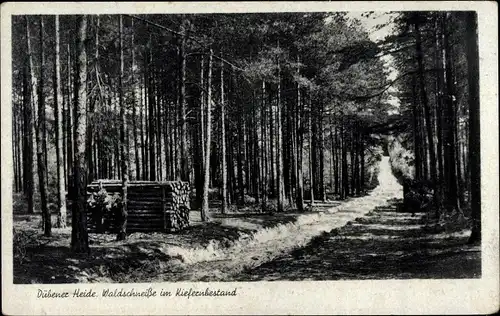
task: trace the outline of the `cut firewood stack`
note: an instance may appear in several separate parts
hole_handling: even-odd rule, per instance
[[[189,182],[173,181],[164,187],[165,191],[166,200],[164,208],[166,216],[165,217],[165,231],[175,232],[189,226],[189,213],[190,209],[189,196]]]
[[[189,226],[189,214],[190,208],[189,195],[190,187],[188,182],[176,181],[159,182],[151,181],[130,181],[128,185],[128,196],[127,207],[128,211],[127,224],[127,232],[177,232]],[[122,189],[120,180],[98,180],[87,186],[88,195],[98,191],[102,188],[106,190],[108,194],[121,193]],[[87,215],[87,225],[90,232],[103,232],[102,226],[98,230],[98,224],[92,214],[92,210],[88,208]],[[107,222],[108,226],[103,230],[109,232],[116,232],[117,223],[115,219],[108,219],[113,216],[109,213]]]

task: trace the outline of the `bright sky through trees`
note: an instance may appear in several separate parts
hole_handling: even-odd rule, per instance
[[[375,12],[368,15],[366,12],[359,12],[353,11],[346,14],[349,18],[358,20],[361,25],[368,33],[371,40],[375,42],[383,41],[388,36],[394,32],[394,25],[393,21],[397,14],[398,13],[380,12]],[[389,80],[394,80],[398,75],[398,71],[393,65],[393,57],[390,55],[386,55],[381,57],[390,70]],[[399,100],[394,97],[390,97],[387,101],[391,104],[399,107]],[[395,92],[398,90],[394,87],[392,87],[387,91],[391,92]]]

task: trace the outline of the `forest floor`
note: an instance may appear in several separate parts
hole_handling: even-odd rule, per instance
[[[191,227],[175,234],[153,233],[133,233],[124,241],[115,242],[115,235],[89,234],[91,254],[77,255],[70,253],[71,228],[53,229],[53,237],[43,237],[40,227],[40,215],[22,214],[23,206],[15,196],[14,213],[14,284],[96,282],[116,283],[131,282],[290,280],[305,280],[441,278],[480,278],[480,247],[465,244],[470,233],[464,220],[458,225],[427,225],[426,214],[418,213],[413,216],[400,208],[402,189],[390,171],[389,163],[386,157],[381,164],[378,187],[366,195],[339,202],[326,203],[306,213],[289,212],[270,214],[256,212],[249,208],[223,215],[212,209],[210,222],[201,223],[198,212],[191,212]]]
[[[22,260],[14,263],[14,282],[19,284],[44,283],[111,282],[204,281],[313,280],[384,279],[435,278],[479,278],[481,274],[480,245],[466,245],[470,230],[460,226],[439,230],[427,226],[424,213],[416,213],[414,217],[410,213],[400,212],[392,202],[389,206],[377,207],[364,216],[348,221],[344,226],[322,233],[292,250],[288,248],[275,254],[265,253],[247,258],[249,262],[244,264],[236,257],[226,255],[234,248],[253,247],[248,243],[259,233],[260,244],[266,239],[275,240],[277,233],[276,227],[281,228],[283,234],[288,234],[284,228],[295,224],[299,216],[315,215],[311,213],[255,214],[212,214],[212,221],[208,223],[195,222],[190,228],[177,234],[150,234],[132,233],[125,242],[115,242],[115,235],[90,234],[91,255],[74,255],[69,250],[71,229],[53,229],[53,237],[42,237],[39,215],[15,216],[15,231],[25,238],[26,245]],[[326,210],[325,206],[318,209],[320,214]],[[193,212],[193,218],[200,214]],[[228,268],[228,273],[220,273]]]
[[[311,212],[289,212],[273,214],[244,211],[220,214],[217,209],[211,209],[209,222],[202,224],[199,211],[192,211],[190,215],[191,226],[177,233],[170,234],[162,233],[131,233],[125,241],[116,242],[116,234],[89,234],[90,254],[77,255],[70,252],[71,229],[70,225],[71,215],[67,228],[52,228],[52,237],[44,237],[41,228],[41,214],[32,215],[15,212],[13,219],[14,229],[14,283],[26,284],[33,283],[67,283],[100,281],[125,282],[141,281],[144,272],[148,270],[152,273],[158,269],[162,270],[170,261],[178,261],[180,255],[169,255],[170,249],[211,249],[228,247],[237,240],[248,238],[257,232],[289,223],[294,223],[299,216],[313,213]],[[55,214],[52,214],[52,223],[56,221]],[[328,208],[326,205],[315,209]],[[329,203],[331,207],[339,203]]]
[[[428,225],[425,213],[412,214],[399,211],[396,202],[388,207],[378,207],[366,215],[338,229],[334,229],[314,238],[309,244],[252,269],[247,269],[234,278],[238,281],[277,280],[349,280],[372,279],[416,279],[481,278],[481,249],[479,245],[467,245],[470,232],[464,225],[454,225],[444,226]]]

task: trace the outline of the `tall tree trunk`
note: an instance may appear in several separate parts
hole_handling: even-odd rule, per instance
[[[171,127],[171,118],[170,120],[171,112],[171,100],[164,94],[164,123],[163,127],[164,129],[163,133],[165,148],[164,146],[165,154],[165,178],[168,182],[173,179],[172,171],[172,167],[173,159],[172,154]],[[166,85],[165,89],[169,89],[170,87]]]
[[[313,108],[312,102],[310,102],[311,110],[311,141],[311,166],[313,177],[311,183],[312,189],[316,198],[320,199],[319,184],[320,179],[319,176],[319,165],[318,160],[319,162],[318,153],[319,153],[318,146],[318,130],[317,117],[318,117],[316,108],[317,104],[315,104]]]
[[[426,180],[429,179],[428,157],[427,152],[428,154],[428,144],[426,138],[425,125],[423,109],[420,106],[419,111],[419,131],[420,135],[421,145],[420,147],[421,151],[420,157],[421,157],[422,166],[421,168],[423,173],[422,178]],[[419,99],[420,101],[420,97],[419,95]]]
[[[163,180],[162,165],[163,165],[162,158],[162,136],[161,132],[162,130],[161,125],[162,127],[161,103],[158,86],[159,88],[159,72],[156,72],[154,78],[154,87],[155,87],[154,91],[156,122],[156,133],[155,138],[156,136],[156,152],[157,164],[156,162],[157,170],[157,180]],[[127,146],[129,141],[126,141]],[[128,132],[125,134],[128,135]],[[128,153],[127,156],[128,158]]]
[[[210,48],[208,64],[207,83],[207,120],[205,152],[204,182],[203,199],[201,211],[201,221],[208,221],[209,203],[208,196],[210,176],[210,161],[211,139],[211,119],[212,97],[212,66],[213,52],[212,48]]]
[[[309,101],[309,120],[308,125],[309,129],[308,133],[309,141],[309,168],[310,190],[310,205],[313,206],[314,204],[314,187],[315,187],[314,183],[315,183],[313,167],[315,162],[313,160],[313,154],[314,150],[313,145],[313,118],[312,120],[313,114],[311,98],[311,97],[310,94],[308,99]]]
[[[297,119],[295,127],[297,131],[297,145],[296,143],[297,151],[296,149],[297,157],[297,181],[296,202],[298,211],[300,212],[304,211],[304,189],[303,170],[302,166],[304,158],[303,141],[304,128],[303,117],[303,102],[301,102],[301,96],[300,87],[297,83],[297,91],[296,112],[295,114]]]
[[[139,156],[138,139],[137,124],[136,120],[137,116],[137,86],[136,69],[135,52],[134,19],[132,19],[131,22],[132,33],[131,40],[132,67],[131,72],[133,89],[132,104],[132,113],[133,117],[132,121],[133,127],[134,148],[135,170],[135,176],[136,180],[140,180],[140,165]]]
[[[34,161],[33,157],[34,153],[33,131],[34,125],[33,112],[35,108],[32,104],[36,102],[33,96],[32,89],[35,89],[36,85],[36,79],[34,75],[31,48],[29,26],[29,21],[27,16],[25,16],[26,24],[27,51],[23,76],[24,99],[24,108],[26,115],[26,119],[24,127],[24,142],[26,150],[25,152],[26,168],[25,176],[26,180],[26,193],[28,205],[28,214],[34,214]],[[29,75],[31,78],[31,89],[28,80]]]
[[[29,165],[29,157],[26,156],[29,155],[29,138],[28,140],[29,134],[28,129],[29,125],[28,116],[29,105],[28,100],[29,94],[28,90],[27,73],[27,61],[26,57],[25,57],[22,75],[22,113],[23,117],[22,130],[21,132],[23,140],[22,148],[23,156],[22,165],[23,171],[23,176],[22,189],[24,194],[27,195],[27,189],[28,185],[27,181]]]
[[[436,181],[441,182],[443,178],[443,146],[442,123],[442,116],[443,100],[442,96],[443,92],[443,83],[444,69],[440,69],[440,45],[439,22],[440,16],[438,15],[435,22],[435,57],[434,55],[435,62],[434,68],[439,69],[436,78],[436,101],[435,99],[436,107],[436,118],[437,158],[438,172],[436,176]]]
[[[460,136],[459,119],[459,115],[460,111],[456,107],[454,115],[455,116],[454,123],[455,121],[454,128],[456,144],[455,147],[456,167],[456,171],[458,202],[459,206],[463,205],[464,199],[463,181],[462,176],[462,166],[461,147],[462,141]],[[458,108],[459,106],[458,101],[456,104]]]
[[[479,97],[479,59],[477,35],[477,12],[466,12],[466,51],[468,75],[469,117],[469,161],[471,180],[471,187],[470,191],[471,195],[472,225],[472,232],[468,242],[473,243],[481,242],[481,183],[480,150],[480,136]]]
[[[456,173],[456,165],[455,135],[454,126],[456,125],[454,111],[456,94],[455,93],[455,86],[453,80],[453,71],[452,54],[446,27],[448,19],[447,17],[444,22],[444,30],[445,64],[445,77],[447,94],[445,100],[445,111],[444,111],[447,122],[445,130],[445,165],[446,175],[445,183],[447,191],[446,198],[446,208],[449,214],[454,210],[460,211],[458,199],[458,193]]]
[[[413,129],[412,128],[413,134],[413,146],[414,156],[415,176],[414,174],[415,179],[422,179],[422,172],[421,165],[422,167],[421,159],[422,161],[421,152],[421,144],[419,128],[419,116],[420,111],[418,109],[417,97],[416,84],[416,80],[415,76],[412,76],[412,113],[413,113],[412,117]]]
[[[245,188],[243,167],[244,163],[244,140],[243,136],[244,132],[244,121],[242,113],[237,117],[237,124],[238,126],[236,143],[237,153],[237,174],[238,183],[237,181],[238,193],[238,204],[243,205],[244,202]],[[236,89],[237,85],[235,72],[233,67],[231,74],[232,86],[232,98],[233,104],[235,108],[239,106],[237,98]]]
[[[27,31],[27,46],[29,61],[30,92],[31,103],[32,109],[31,108],[32,117],[31,132],[33,147],[32,154],[33,170],[33,174],[38,173],[37,152],[37,135],[36,137],[38,122],[37,116],[38,106],[38,82],[35,70],[34,61],[34,54],[32,46],[28,19],[26,16],[26,21],[27,25],[26,29]],[[37,191],[37,184],[33,178],[33,192]]]
[[[16,192],[21,192],[23,189],[22,181],[23,183],[23,176],[21,163],[22,159],[22,152],[23,140],[21,136],[22,131],[23,115],[23,104],[22,98],[16,107],[18,107],[14,116],[13,114],[14,122],[14,144],[13,142],[14,148],[14,165],[16,176]]]
[[[252,177],[253,181],[254,188],[253,188],[256,200],[256,204],[260,206],[261,194],[261,187],[262,183],[261,179],[262,151],[262,140],[260,130],[262,126],[261,121],[261,113],[260,108],[257,103],[258,102],[257,95],[257,91],[254,89],[252,93],[253,104],[252,105],[254,114],[253,117],[253,133],[254,141],[252,142],[253,148],[253,162],[252,171],[254,176]]]
[[[82,253],[87,253],[90,251],[89,246],[86,219],[86,177],[87,169],[85,155],[86,123],[86,106],[87,94],[86,90],[87,76],[87,56],[85,47],[87,23],[87,15],[77,17],[78,21],[77,64],[76,80],[75,84],[77,93],[75,101],[75,119],[74,136],[75,150],[74,169],[75,199],[72,210],[72,228],[71,247],[73,252]]]
[[[171,115],[171,106],[170,101],[165,96],[165,119],[164,117],[165,122],[164,129],[165,127],[164,136],[165,140],[164,141],[166,145],[165,150],[166,160],[165,158],[166,164],[166,179],[169,180],[173,179],[173,174],[172,170],[173,162],[172,144],[171,121],[170,117]]]
[[[220,79],[220,103],[221,111],[220,115],[221,119],[221,143],[222,173],[222,200],[221,211],[223,214],[227,212],[227,177],[226,147],[226,133],[225,110],[224,87],[224,64],[221,60]]]
[[[74,191],[71,187],[73,183],[73,174],[74,146],[73,142],[74,138],[74,111],[72,106],[74,106],[74,100],[72,96],[74,92],[74,82],[73,77],[71,73],[72,66],[71,57],[71,46],[69,43],[67,46],[68,50],[67,69],[67,86],[68,94],[67,98],[68,102],[67,125],[68,125],[67,132],[67,158],[68,180],[67,178],[68,186],[68,193],[72,193]]]
[[[365,190],[365,135],[361,133],[361,137],[359,145],[360,145],[360,182],[359,186],[363,194]]]
[[[324,144],[325,144],[323,124],[322,114],[323,112],[323,105],[324,104],[320,103],[317,115],[318,129],[318,144],[318,148],[319,152],[318,154],[319,158],[318,183],[319,194],[318,198],[324,202],[326,201],[325,184],[324,178],[325,170],[325,161],[324,156],[325,148]]]
[[[122,240],[126,239],[126,234],[127,218],[128,214],[127,210],[128,172],[127,156],[128,154],[126,146],[126,136],[127,130],[126,111],[124,102],[123,89],[124,64],[123,43],[123,16],[119,14],[119,40],[120,62],[119,85],[119,96],[120,118],[120,150],[121,164],[122,186],[122,193],[121,214],[120,225],[117,237],[117,240]]]
[[[154,91],[154,83],[153,79],[154,75],[153,62],[152,49],[153,43],[150,35],[149,44],[149,48],[148,75],[148,87],[147,91],[148,95],[148,131],[149,153],[149,181],[156,181],[156,155],[155,151],[156,147],[155,138],[156,135],[155,130],[155,119],[154,112],[155,108]]]
[[[181,84],[182,80],[181,65],[181,51],[180,46],[181,45],[177,44],[177,58],[178,62],[177,64],[176,87],[176,97],[175,110],[172,116],[173,134],[173,140],[179,140],[180,130],[179,125],[181,114],[180,116],[181,108]],[[175,179],[180,180],[180,153],[178,141],[174,143],[173,157],[174,155],[174,167],[173,165],[174,175]],[[178,40],[175,41],[178,42]]]
[[[335,175],[334,177],[335,171],[335,153],[334,132],[334,125],[331,118],[329,123],[330,125],[330,148],[331,146],[330,155],[330,169],[329,167],[330,175],[330,191],[333,192],[335,191],[335,182],[334,184]]]
[[[200,63],[200,103],[199,122],[200,122],[198,130],[199,140],[197,140],[197,146],[196,150],[199,157],[201,152],[202,159],[195,159],[195,163],[197,167],[195,183],[196,185],[196,195],[197,201],[201,207],[202,202],[203,198],[204,176],[204,171],[205,143],[205,96],[206,98],[205,91],[206,87],[205,83],[204,74],[205,56],[201,56]]]
[[[345,199],[349,194],[348,168],[347,158],[346,139],[346,134],[344,129],[344,124],[342,121],[341,126],[341,157],[342,163],[341,161],[342,191],[342,199]]]
[[[180,69],[180,74],[179,78],[180,82],[179,98],[180,114],[180,163],[181,165],[180,180],[189,181],[189,175],[187,155],[187,137],[186,114],[185,86],[186,76],[186,55],[185,51],[186,41],[186,35],[188,24],[187,20],[183,20],[181,27],[181,31],[182,35],[181,42],[179,47]]]
[[[18,169],[18,152],[19,152],[18,148],[19,144],[18,137],[18,126],[19,114],[18,105],[15,99],[13,97],[12,104],[12,136],[11,140],[12,144],[13,173],[14,179],[14,192],[19,192],[19,179],[20,175]]]
[[[39,105],[43,110],[38,114],[42,116],[38,118],[42,134],[41,138],[42,144],[44,171],[45,181],[45,192],[47,192],[47,187],[49,182],[48,175],[48,158],[47,135],[47,118],[45,100],[45,80],[44,76],[45,62],[44,38],[45,28],[45,23],[42,15],[40,18],[40,55],[40,83],[38,87],[44,102],[39,101]],[[48,219],[45,219],[47,224]],[[43,205],[42,210],[43,212]]]
[[[274,153],[276,147],[275,142],[275,117],[272,97],[271,88],[270,84],[267,92],[268,96],[269,114],[269,121],[268,119],[269,126],[269,140],[270,162],[270,185],[269,189],[271,196],[274,196],[276,192],[275,189],[275,151]]]
[[[430,108],[427,94],[425,88],[424,63],[423,58],[424,53],[422,47],[422,43],[420,31],[419,26],[419,21],[417,17],[414,26],[415,26],[416,40],[416,49],[418,69],[418,73],[420,90],[420,98],[422,102],[423,106],[427,137],[429,156],[430,177],[434,186],[436,183],[437,178],[436,161],[436,155],[434,149],[434,139],[432,123],[431,118],[431,112]],[[427,160],[426,156],[424,160]]]
[[[115,156],[114,154],[115,159],[114,164],[114,174],[119,178],[117,179],[121,179],[121,165],[120,144],[120,118],[119,118],[117,123],[114,127],[117,137],[114,142]],[[120,112],[119,101],[119,94],[115,90],[113,94],[113,99],[115,102],[113,104],[113,112],[118,114],[118,116]],[[116,102],[117,98],[119,102]],[[89,137],[88,134],[87,137]]]
[[[283,136],[281,112],[281,67],[278,59],[278,77],[277,100],[277,113],[276,117],[277,127],[277,179],[277,191],[278,195],[277,198],[277,212],[284,212],[284,185],[283,162]]]
[[[38,89],[38,119],[36,132],[37,144],[37,153],[38,171],[40,199],[43,223],[44,236],[51,236],[51,218],[47,203],[46,163],[45,160],[46,156],[44,153],[44,146],[45,142],[42,138],[44,137],[45,105],[45,100],[43,88],[44,88],[44,71],[43,73],[44,55],[43,42],[44,24],[43,17],[40,17],[40,56],[40,75]]]
[[[22,150],[23,146],[23,139],[22,135],[24,118],[23,105],[22,97],[19,103],[18,102],[17,123],[16,141],[17,147],[17,173],[18,179],[17,188],[17,192],[23,192],[24,188],[23,185],[24,177],[23,162],[22,164],[23,158],[23,154]]]
[[[339,145],[338,128],[337,123],[335,123],[335,128],[334,145],[333,149],[334,161],[334,180],[335,194],[336,194],[340,195],[340,191],[339,182],[340,178],[339,165],[340,158],[339,160],[339,152],[338,147],[339,149],[338,143]]]
[[[355,167],[354,171],[355,171],[354,175],[355,181],[355,188],[356,196],[359,196],[361,191],[359,178],[360,171],[359,173],[360,165],[359,153],[360,151],[360,135],[358,131],[356,131],[355,146]]]
[[[24,155],[23,153],[24,139],[22,136],[23,131],[24,115],[23,108],[24,110],[22,98],[18,106],[18,116],[17,127],[18,129],[16,134],[17,138],[17,161],[18,179],[18,183],[17,192],[24,192],[24,187],[23,185],[25,176],[23,166],[23,161]]]
[[[17,113],[13,116],[15,121],[14,122],[14,156],[15,154],[14,161],[14,165],[16,176],[16,192],[21,192],[23,189],[23,179],[24,175],[22,171],[22,156],[23,138],[21,137],[22,133],[23,113],[23,103],[22,99],[18,102],[17,106]]]
[[[205,146],[204,148],[205,140],[206,127],[205,120],[205,109],[207,100],[206,99],[206,94],[205,92],[207,88],[206,83],[204,76],[204,74],[205,56],[203,55],[201,59],[200,70],[200,83],[201,87],[200,104],[200,118],[201,128],[200,126],[201,134],[201,141],[202,145],[201,147],[202,157],[205,157]],[[203,174],[203,169],[204,161],[203,158],[201,164],[202,168],[201,169]]]
[[[234,155],[234,142],[231,136],[230,135],[232,134],[232,130],[230,128],[227,137],[227,142],[229,150],[228,151],[228,202],[229,206],[236,198],[235,197],[235,188],[237,187],[236,182],[235,166]],[[229,124],[228,127],[229,129]]]
[[[251,143],[250,136],[247,125],[248,125],[248,120],[246,114],[243,118],[242,127],[243,127],[242,132],[242,138],[243,142],[242,142],[244,173],[245,178],[244,179],[245,186],[243,187],[245,188],[244,192],[248,194],[251,194],[250,175],[250,171],[249,164],[251,160],[250,155],[249,146]]]
[[[146,96],[144,84],[145,84],[145,80],[143,80],[143,84],[140,84],[140,92],[141,96],[140,109],[139,117],[140,125],[140,131],[141,153],[141,157],[142,175],[141,179],[146,181],[147,173],[146,163],[147,161],[146,153],[145,132],[145,119],[146,121],[145,115],[145,111],[146,107],[145,103]]]
[[[63,144],[62,140],[63,134],[63,126],[62,122],[63,113],[60,101],[62,101],[60,67],[60,46],[59,15],[55,15],[55,34],[56,38],[55,49],[55,84],[54,90],[55,118],[56,140],[57,181],[58,209],[57,226],[64,229],[66,226],[66,201],[64,181],[64,169]]]
[[[268,199],[268,161],[267,163],[268,155],[268,146],[267,148],[268,139],[266,129],[267,131],[267,117],[266,112],[267,114],[266,95],[266,85],[265,81],[262,81],[261,92],[261,116],[262,120],[261,125],[261,136],[263,141],[262,156],[262,186],[261,184],[262,192],[262,210],[266,211]]]
[[[351,176],[350,181],[351,193],[354,197],[355,193],[355,143],[356,143],[355,136],[355,132],[351,130],[350,137],[351,142],[350,145],[350,172]]]
[[[13,99],[12,106],[12,139],[11,137],[12,147],[13,170],[14,182],[14,192],[19,192],[18,181],[18,177],[19,177],[17,160],[18,156],[18,136],[17,132],[18,128],[17,127],[18,123],[17,122],[18,118],[17,111],[17,105],[15,101]]]
[[[285,113],[290,113],[288,116],[283,114],[283,117],[287,123],[286,133],[283,138],[288,140],[283,143],[286,144],[287,150],[285,151],[286,155],[284,158],[286,158],[284,166],[287,175],[286,177],[287,183],[285,183],[285,197],[288,201],[290,208],[296,209],[296,198],[295,191],[296,193],[297,175],[297,160],[296,143],[297,145],[296,136],[295,122],[296,118],[295,115],[296,111],[294,108],[297,104],[294,102],[288,102],[286,108]]]

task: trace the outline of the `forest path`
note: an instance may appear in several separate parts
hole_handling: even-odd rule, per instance
[[[258,266],[273,259],[288,253],[297,248],[306,246],[313,238],[323,233],[343,226],[357,218],[365,215],[376,208],[388,205],[388,200],[402,197],[402,188],[392,173],[389,158],[384,156],[380,162],[379,185],[367,195],[347,201],[326,211],[300,216],[296,222],[279,225],[268,229],[261,230],[251,236],[243,236],[227,247],[214,243],[202,248],[169,247],[162,250],[166,254],[180,259],[178,264],[169,267],[162,273],[154,277],[154,281],[228,281],[241,272]]]

